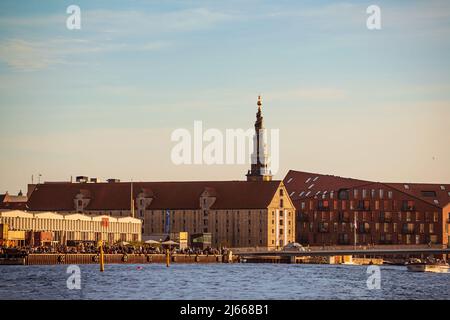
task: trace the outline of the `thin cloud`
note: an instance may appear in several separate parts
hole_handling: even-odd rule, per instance
[[[293,100],[297,99],[311,101],[336,100],[340,100],[344,99],[348,96],[346,92],[342,89],[336,88],[325,88],[311,87],[309,88],[300,88],[284,90],[269,92],[266,95],[269,100]]]
[[[106,52],[121,51],[156,51],[168,47],[171,43],[158,41],[154,42],[148,42],[137,44],[102,42],[80,39],[58,39],[43,41],[28,41],[21,39],[9,39],[4,41],[0,42],[0,60],[12,68],[21,71],[34,71],[48,67],[55,64],[69,64],[74,59],[68,59],[74,55]]]

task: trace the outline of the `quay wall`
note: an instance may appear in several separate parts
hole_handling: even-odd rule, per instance
[[[0,259],[0,265],[45,265],[68,264],[99,264],[99,256],[94,254],[30,254],[23,258],[18,258]],[[104,254],[104,260],[105,264],[137,264],[160,263],[166,263],[166,256],[163,254],[154,254],[148,255],[130,254],[126,255],[120,254]],[[175,254],[170,256],[171,263],[217,263],[228,262],[222,255],[191,255]],[[237,262],[237,257],[233,257],[233,262]]]

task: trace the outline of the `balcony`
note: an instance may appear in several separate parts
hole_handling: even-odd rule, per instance
[[[319,224],[318,227],[318,229],[317,229],[319,233],[329,233],[330,231],[330,229],[328,225]]]
[[[298,221],[303,222],[309,222],[310,220],[308,215],[306,214],[299,214],[298,217]]]
[[[350,240],[348,239],[338,239],[338,241],[337,241],[339,245],[348,245],[350,244]]]
[[[350,222],[350,216],[347,216],[339,214],[338,217],[338,222]]]

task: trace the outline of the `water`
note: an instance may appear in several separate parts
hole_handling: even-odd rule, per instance
[[[250,299],[430,299],[450,299],[450,274],[417,273],[407,272],[405,267],[395,266],[381,266],[381,288],[369,290],[366,283],[369,276],[366,266],[320,265],[258,264],[173,264],[168,268],[162,264],[148,264],[146,265],[106,265],[105,273],[100,273],[97,265],[80,265],[81,273],[81,290],[69,290],[66,283],[70,274],[66,273],[68,265],[38,266],[0,266],[0,299],[211,299],[215,300]]]

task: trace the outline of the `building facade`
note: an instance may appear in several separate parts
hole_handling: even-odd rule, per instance
[[[77,213],[73,214],[61,214],[53,212],[37,212],[33,213],[17,210],[10,210],[6,211],[0,211],[0,224],[7,227],[8,232],[15,231],[36,233],[45,232],[51,232],[53,241],[60,244],[65,244],[69,241],[92,241],[97,242],[102,240],[111,244],[121,241],[137,242],[141,240],[141,220],[130,217],[117,218],[104,215],[89,216]],[[4,237],[2,240],[12,240]]]
[[[111,183],[43,183],[34,188],[27,205],[29,211],[52,211],[67,214],[79,213],[90,216],[106,215],[112,217],[123,217],[132,216],[142,220],[142,234],[144,238],[155,234],[179,232],[198,233],[212,233],[212,246],[243,247],[273,247],[282,246],[295,240],[295,210],[282,181],[199,181],[197,182],[142,182],[136,183],[125,182]]]
[[[382,183],[290,170],[284,179],[285,185],[296,208],[296,238],[299,243],[311,245],[366,245],[375,244],[410,245],[425,245],[438,244],[446,246],[450,241],[449,227],[450,219],[449,213],[450,191],[450,184]]]
[[[4,194],[0,194],[0,210],[2,209],[17,210],[21,210],[25,209],[27,201],[27,196],[24,196],[21,191],[16,195],[12,195],[7,192]]]

